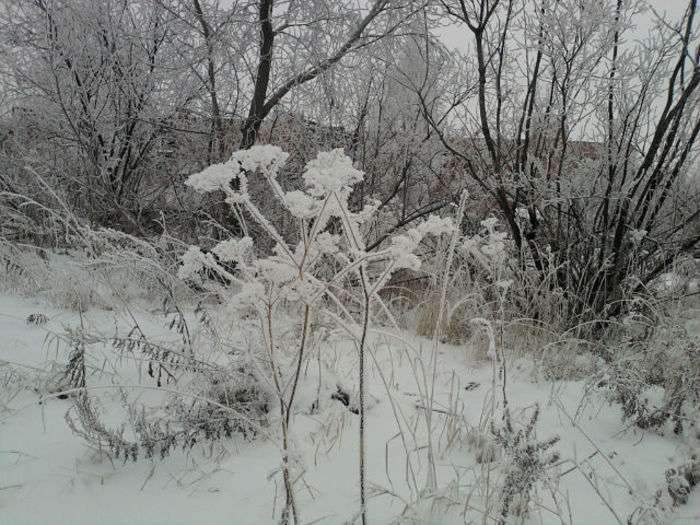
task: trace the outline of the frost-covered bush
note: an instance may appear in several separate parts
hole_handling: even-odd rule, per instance
[[[560,291],[554,284],[554,277],[543,282],[531,266],[523,266],[517,255],[515,245],[496,218],[491,217],[481,221],[475,234],[467,233],[458,241],[454,269],[449,277],[448,314],[443,320],[439,332],[444,342],[463,345],[473,353],[475,358],[484,358],[488,339],[483,331],[472,322],[475,318],[489,319],[496,327],[499,344],[506,349],[521,352],[541,353],[543,348],[559,338],[559,323],[564,302]],[[415,325],[417,334],[425,336],[433,334],[439,309],[439,295],[431,289],[420,304]]]
[[[505,524],[510,516],[524,518],[529,512],[531,493],[537,483],[543,480],[547,475],[547,469],[559,460],[559,454],[550,449],[560,440],[557,436],[542,440],[537,439],[535,430],[539,415],[539,406],[536,406],[534,411],[527,424],[517,429],[513,423],[509,409],[505,407],[502,424],[498,426],[492,423],[491,432],[496,443],[502,448],[504,459],[505,478],[501,489],[499,516],[496,521],[500,524]]]
[[[504,294],[513,282],[506,278],[512,273],[508,263],[512,250],[512,245],[507,234],[496,229],[499,220],[492,217],[481,221],[479,233],[462,237],[457,244],[456,268],[450,277],[451,287],[449,315],[443,319],[440,331],[446,341],[453,344],[462,343],[472,338],[475,333],[470,321],[475,317],[485,317],[490,318],[498,314],[499,306],[503,304]],[[417,335],[432,335],[435,329],[439,308],[439,294],[431,292],[421,305],[416,326]]]
[[[352,211],[348,202],[354,185],[363,180],[363,173],[354,168],[351,160],[340,149],[321,153],[307,164],[303,173],[304,189],[285,192],[276,177],[289,155],[275,146],[257,146],[233,154],[230,161],[212,166],[190,177],[185,184],[199,192],[224,191],[227,202],[238,215],[243,232],[263,231],[275,247],[270,252],[265,251],[268,241],[247,236],[222,240],[207,253],[197,246],[190,247],[183,256],[179,276],[183,279],[191,279],[203,270],[214,272],[233,284],[223,307],[232,313],[253,313],[259,322],[258,343],[266,357],[261,367],[276,395],[282,436],[282,474],[287,497],[282,521],[298,517],[293,495],[289,431],[302,370],[311,346],[318,337],[313,321],[322,315],[353,336],[358,348],[359,402],[358,413],[364,423],[364,349],[372,308],[376,304],[389,319],[391,315],[378,294],[398,269],[420,269],[421,262],[415,253],[424,236],[452,231],[453,222],[434,216],[387,240],[383,248],[376,251],[366,250],[365,231],[377,212],[378,203],[371,203],[358,211]],[[275,199],[276,206],[259,207],[251,197],[249,179],[260,176],[268,183],[270,199]],[[269,212],[280,208],[297,228],[294,235],[282,235]],[[364,456],[361,451],[361,507],[365,512]],[[364,435],[361,430],[360,451],[364,446]]]
[[[66,236],[66,242],[73,247],[68,251],[47,250],[0,240],[0,289],[34,296],[39,294],[55,307],[78,311],[84,311],[94,308],[110,309],[127,301],[189,295],[186,287],[175,275],[179,246],[166,236],[152,242],[106,228],[95,230],[83,225],[75,225]]]
[[[27,371],[19,368],[8,362],[0,360],[0,415],[11,411],[10,407],[11,403],[22,391],[31,389],[35,380]]]
[[[0,239],[0,289],[16,293],[35,293],[41,289],[48,274],[47,256],[43,250],[33,249]]]
[[[700,341],[697,335],[691,335],[685,328],[663,318],[651,333],[638,337],[629,337],[608,350],[608,362],[601,373],[591,381],[604,391],[612,402],[619,403],[623,412],[623,417],[641,428],[661,428],[668,422],[672,423],[674,433],[680,434],[686,428],[695,424],[699,415],[700,397]]]
[[[665,474],[668,493],[675,505],[687,504],[690,493],[700,482],[700,461],[697,455],[693,455],[688,461],[681,465],[667,470]]]
[[[544,275],[537,271],[535,263],[532,258],[522,257],[509,234],[504,231],[505,226],[492,217],[481,221],[481,230],[478,234],[466,237],[461,247],[464,264],[469,270],[469,281],[479,292],[484,301],[493,310],[489,313],[504,320],[516,318],[533,318],[540,322],[556,327],[564,316],[563,310],[565,303],[562,292],[556,281],[555,272]],[[540,255],[546,259],[551,257],[551,253],[547,252]],[[482,312],[481,316],[488,316],[489,312]],[[549,267],[553,266],[552,261],[548,261]]]
[[[89,366],[91,346],[103,344],[103,340],[75,329],[67,333],[71,347],[67,366],[54,375],[40,394],[72,398],[73,405],[65,416],[70,429],[93,449],[114,459],[129,460],[164,458],[177,448],[188,450],[198,444],[209,444],[238,435],[251,440],[266,427],[270,401],[269,393],[257,376],[250,372],[253,368],[240,353],[231,357],[226,366],[198,359],[184,348],[174,349],[153,344],[137,333],[125,339],[114,339],[112,346],[120,358],[133,357],[139,363],[147,362],[148,374],[162,391],[155,401],[147,404],[139,399],[142,393],[139,388],[115,386],[112,391],[118,394],[118,408],[109,394],[100,396],[100,383]],[[119,416],[118,424],[112,421]]]
[[[4,268],[0,275],[0,287],[9,292],[31,295],[41,295],[53,306],[74,311],[84,311],[94,307],[106,307],[110,305],[104,286],[100,287],[98,276],[87,268],[87,258],[84,253],[77,252],[71,257],[44,250],[0,241],[0,263]]]

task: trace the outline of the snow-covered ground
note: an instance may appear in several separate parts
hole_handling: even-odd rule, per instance
[[[283,501],[278,438],[270,425],[271,436],[246,441],[238,437],[177,452],[162,460],[114,461],[99,456],[71,431],[63,418],[73,401],[51,397],[39,405],[37,394],[28,388],[19,392],[0,415],[0,524],[253,524],[278,522]],[[430,341],[410,335],[377,331],[373,332],[367,420],[369,501],[368,512],[371,524],[389,523],[402,517],[409,523],[493,523],[478,512],[493,500],[501,475],[503,462],[477,463],[476,430],[485,417],[493,376],[492,365],[469,349],[440,345],[435,396],[431,422],[437,469],[436,491],[417,504],[411,486],[424,487],[428,476],[426,425],[422,378],[430,375]],[[648,521],[640,520],[642,510],[652,508],[657,490],[665,491],[664,472],[684,459],[688,444],[679,438],[625,427],[619,409],[584,389],[584,381],[547,381],[536,375],[530,358],[513,355],[508,363],[506,390],[514,420],[525,425],[537,403],[542,410],[537,426],[538,441],[558,434],[562,439],[553,447],[561,457],[548,471],[548,485],[539,485],[526,523],[568,523],[595,524],[653,522],[657,519],[679,523],[700,523],[700,495],[695,491],[688,503],[668,515],[647,513]],[[304,372],[312,378],[322,367],[327,377],[308,381],[321,391],[318,410],[312,409],[313,392],[302,389],[292,423],[292,445],[297,461],[296,497],[302,523],[347,523],[358,517],[357,452],[358,416],[331,395],[337,383],[352,394],[356,380],[356,357],[353,344],[334,333],[317,347]],[[11,367],[28,377],[67,361],[68,347],[53,336],[79,326],[91,333],[127,335],[136,320],[153,341],[176,341],[180,336],[167,327],[169,320],[141,305],[126,310],[91,310],[82,315],[49,307],[43,300],[0,295],[0,363],[6,371]],[[101,385],[132,380],[135,392],[139,376],[133,363],[117,363],[110,345],[94,344],[90,346],[91,364],[100,371]],[[119,406],[117,392],[106,388],[98,394],[107,406]],[[28,314],[43,312],[50,321],[41,327],[25,323]],[[232,338],[241,323],[231,322]],[[196,316],[190,315],[191,327],[197,326]],[[558,496],[554,502],[547,486]]]

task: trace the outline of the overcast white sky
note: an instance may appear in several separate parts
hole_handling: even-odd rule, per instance
[[[665,16],[670,20],[679,20],[683,14],[688,4],[688,0],[647,0],[647,3],[660,15]],[[466,34],[463,27],[455,26],[443,28],[442,32],[444,41],[450,48],[466,51],[467,47]],[[635,31],[633,38],[641,39],[647,35],[654,18],[654,14],[650,11],[638,17],[637,22],[638,26]]]

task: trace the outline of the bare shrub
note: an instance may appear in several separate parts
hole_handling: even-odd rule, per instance
[[[442,320],[441,327],[437,330],[443,342],[455,345],[464,343],[479,337],[470,323],[471,318],[475,317],[476,308],[470,308],[472,305],[460,300],[458,305],[452,308],[448,316]],[[431,337],[435,331],[440,304],[439,293],[427,293],[425,298],[417,307],[418,312],[415,329],[417,335],[425,337]]]
[[[0,239],[0,284],[0,288],[9,292],[25,294],[35,294],[43,288],[48,271],[45,251],[28,246],[22,246],[15,243]]]
[[[668,469],[665,474],[668,494],[672,499],[674,505],[686,504],[690,493],[694,487],[700,484],[700,461],[695,454],[686,463],[674,468]]]
[[[101,343],[100,339],[89,338],[82,330],[69,333],[71,348],[68,364],[63,373],[65,390],[52,395],[64,396],[69,393],[74,405],[66,414],[66,421],[73,432],[98,452],[107,454],[110,458],[135,461],[140,458],[166,457],[174,448],[190,449],[199,443],[204,444],[231,437],[236,433],[246,439],[253,439],[267,424],[267,415],[271,398],[259,380],[248,371],[253,368],[241,360],[233,366],[225,367],[197,360],[191,355],[186,359],[167,362],[172,370],[178,369],[182,371],[176,387],[164,387],[158,374],[156,388],[161,390],[166,397],[160,405],[148,407],[136,399],[130,399],[130,393],[139,391],[139,386],[124,387],[116,386],[125,415],[119,427],[112,428],[104,422],[98,395],[100,384],[92,385],[89,381],[91,374],[85,360],[89,344]],[[151,360],[157,358],[151,345],[140,344],[131,347],[129,351]],[[149,360],[149,372],[153,364]]]
[[[605,391],[612,402],[619,403],[623,412],[623,417],[641,428],[662,428],[666,422],[672,423],[674,433],[681,434],[688,425],[695,426],[700,400],[700,341],[672,319],[665,318],[650,333],[624,339],[621,344],[608,349],[608,362],[599,376],[594,377],[593,382]]]
[[[497,426],[492,422],[491,431],[496,443],[502,447],[504,453],[505,477],[500,495],[500,515],[496,523],[505,524],[509,516],[524,517],[528,514],[531,492],[537,482],[547,476],[547,468],[559,460],[559,454],[550,450],[559,440],[557,436],[543,440],[537,440],[535,430],[539,415],[539,406],[536,406],[534,411],[526,425],[519,429],[514,427],[510,412],[507,405],[504,409],[502,425]]]
[[[0,360],[0,414],[7,412],[11,412],[10,404],[22,391],[30,389],[33,383],[33,376],[26,370],[22,370],[10,363]]]

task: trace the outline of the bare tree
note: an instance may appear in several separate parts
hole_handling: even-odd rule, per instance
[[[9,2],[2,23],[7,48],[3,68],[6,81],[13,85],[15,110],[24,116],[24,123],[36,130],[33,138],[53,145],[52,151],[63,160],[53,168],[75,202],[82,202],[101,221],[100,214],[119,216],[139,232],[144,233],[140,216],[157,198],[162,189],[158,187],[149,195],[143,195],[144,184],[152,179],[158,166],[153,154],[163,146],[165,125],[193,96],[184,88],[188,81],[174,73],[174,56],[169,50],[170,33],[165,12],[152,2],[66,2],[62,0],[36,0],[29,2]]]
[[[246,14],[252,3],[244,1],[236,1],[223,7],[218,0],[158,0],[163,9],[172,17],[174,46],[183,66],[189,69],[199,83],[201,98],[197,100],[199,107],[191,110],[210,126],[205,164],[222,160],[231,153],[234,139],[231,135],[231,120],[237,116],[239,111],[238,103],[242,93],[240,82],[240,70],[244,69],[246,46],[255,33],[255,26]]]
[[[247,115],[241,127],[242,135],[240,146],[244,150],[255,143],[262,122],[277,105],[295,88],[315,79],[322,73],[335,65],[350,53],[379,40],[390,34],[405,21],[406,17],[390,0],[373,0],[364,16],[358,20],[357,13],[361,10],[351,2],[317,2],[306,4],[298,2],[287,2],[285,6],[280,5],[281,14],[275,14],[275,0],[259,0],[257,7],[260,39],[257,62],[253,79],[253,90]],[[291,56],[292,67],[291,72],[280,66],[274,67],[274,61],[289,61]],[[330,52],[320,52],[327,48]],[[396,18],[389,18],[392,13]]]
[[[641,290],[680,254],[693,248],[700,240],[697,189],[691,190],[686,174],[694,154],[700,125],[697,85],[700,80],[700,47],[694,41],[697,1],[690,0],[683,20],[675,23],[660,21],[648,41],[636,44],[624,40],[643,4],[633,0],[598,1],[500,0],[440,0],[441,12],[463,26],[473,53],[464,58],[476,70],[475,95],[453,109],[451,117],[434,112],[425,103],[424,114],[448,151],[463,163],[467,172],[503,216],[524,259],[532,263],[543,280],[555,273],[554,284],[566,290],[572,323],[619,312],[624,297]]]

